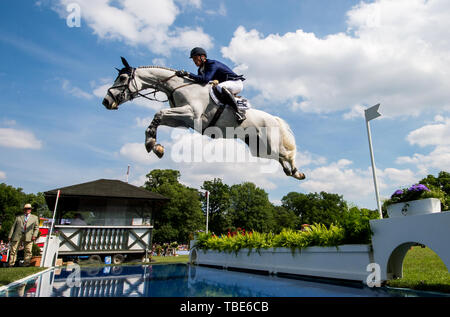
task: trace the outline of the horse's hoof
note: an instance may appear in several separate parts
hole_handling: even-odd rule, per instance
[[[157,156],[158,158],[162,158],[164,154],[164,148],[161,144],[157,144],[153,149],[153,151]]]
[[[305,174],[297,171],[294,175],[291,175],[295,178],[299,180],[302,180],[306,178]]]
[[[152,138],[148,140],[146,140],[145,145],[147,152],[149,153],[154,149],[156,141],[156,140]]]

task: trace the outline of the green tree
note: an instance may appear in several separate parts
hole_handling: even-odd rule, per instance
[[[445,194],[445,201],[442,205],[442,209],[447,211],[450,207],[450,173],[444,171],[440,171],[437,177],[433,176],[434,175],[429,175],[420,181],[419,183],[425,185],[429,188],[432,189],[432,188],[441,189]]]
[[[28,203],[32,204],[33,209],[32,213],[38,216],[43,215],[41,216],[47,217],[51,216],[51,214],[47,207],[43,193],[33,194],[27,194],[22,191],[22,188],[15,188],[2,182],[0,185],[0,222],[2,223],[0,233],[0,240],[6,240],[7,238],[11,227],[14,222],[16,216],[22,213],[24,204]]]
[[[161,185],[166,184],[179,184],[178,180],[180,176],[180,172],[176,170],[168,169],[160,170],[162,169],[155,169],[146,175],[147,179],[144,186],[147,190],[154,191],[158,189]]]
[[[371,235],[370,220],[379,218],[379,214],[377,210],[371,210],[354,206],[349,209],[349,210],[342,213],[340,218],[336,222],[336,224],[345,229],[345,236],[343,244],[363,244],[370,243],[371,239]]]
[[[152,171],[146,175],[147,179],[144,188],[153,192],[159,193],[166,197],[170,198],[169,202],[165,204],[162,208],[154,213],[154,218],[155,228],[153,241],[157,243],[162,243],[176,241],[180,243],[187,243],[194,231],[204,228],[205,223],[201,207],[200,194],[196,189],[190,188],[180,183],[178,179],[180,175],[179,171],[171,170],[161,170],[157,169]]]
[[[208,218],[209,222],[208,226],[210,231],[218,235],[227,232],[228,229],[232,227],[232,218],[230,213],[231,199],[230,185],[224,184],[220,178],[214,178],[214,181],[204,181],[201,188],[204,190],[209,192],[209,214]],[[206,215],[207,199],[203,194],[202,198],[203,210]]]
[[[272,206],[272,210],[275,224],[274,223],[273,233],[277,233],[281,232],[283,228],[290,229],[295,229],[299,227],[301,225],[299,217],[291,210],[289,210],[282,206]]]
[[[296,215],[300,218],[300,224],[306,224],[321,223],[327,226],[337,222],[342,216],[342,214],[348,210],[347,202],[343,198],[341,195],[323,192],[317,193],[312,193],[306,194],[294,192],[291,192],[282,198],[282,206],[288,210],[292,211]]]
[[[242,228],[246,230],[254,230],[260,232],[267,232],[272,231],[275,227],[275,221],[273,213],[273,207],[268,198],[268,194],[263,189],[256,187],[256,185],[250,182],[246,182],[241,184],[231,186],[230,190],[232,202],[230,208],[230,212],[232,216],[232,223],[234,228]]]

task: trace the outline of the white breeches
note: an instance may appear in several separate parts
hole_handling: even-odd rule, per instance
[[[219,83],[217,87],[220,93],[222,92],[222,88],[224,87],[225,88],[233,94],[236,95],[242,91],[243,87],[243,82],[240,80],[229,80],[231,81],[227,81],[220,83]]]

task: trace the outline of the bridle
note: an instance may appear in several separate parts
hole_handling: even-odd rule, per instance
[[[119,76],[125,73],[129,75],[127,83],[110,87],[107,92],[107,96],[108,94],[118,106],[121,101],[125,99],[125,94],[127,91],[130,96],[130,101],[139,97],[142,97],[152,101],[165,102],[170,101],[175,106],[175,102],[173,96],[174,92],[179,89],[196,83],[194,81],[189,83],[184,84],[174,88],[169,87],[166,83],[177,75],[175,74],[166,78],[161,80],[157,79],[152,85],[154,90],[144,94],[139,92],[136,81],[135,74],[136,68],[125,68],[125,70],[119,70]],[[162,91],[168,96],[168,100],[160,100],[156,98],[156,93]],[[113,89],[123,88],[121,87],[125,88],[116,96],[114,96],[111,91]],[[132,83],[136,91],[134,92],[131,91],[130,86]],[[149,97],[149,95],[153,95],[153,97]]]

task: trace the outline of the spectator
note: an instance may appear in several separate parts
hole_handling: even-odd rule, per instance
[[[24,265],[29,266],[32,254],[32,246],[38,235],[39,231],[39,220],[37,216],[31,214],[32,208],[31,204],[24,204],[24,214],[16,217],[15,221],[11,229],[9,234],[10,250],[10,257],[9,266],[15,266],[17,252],[20,242],[23,242],[24,248]]]

